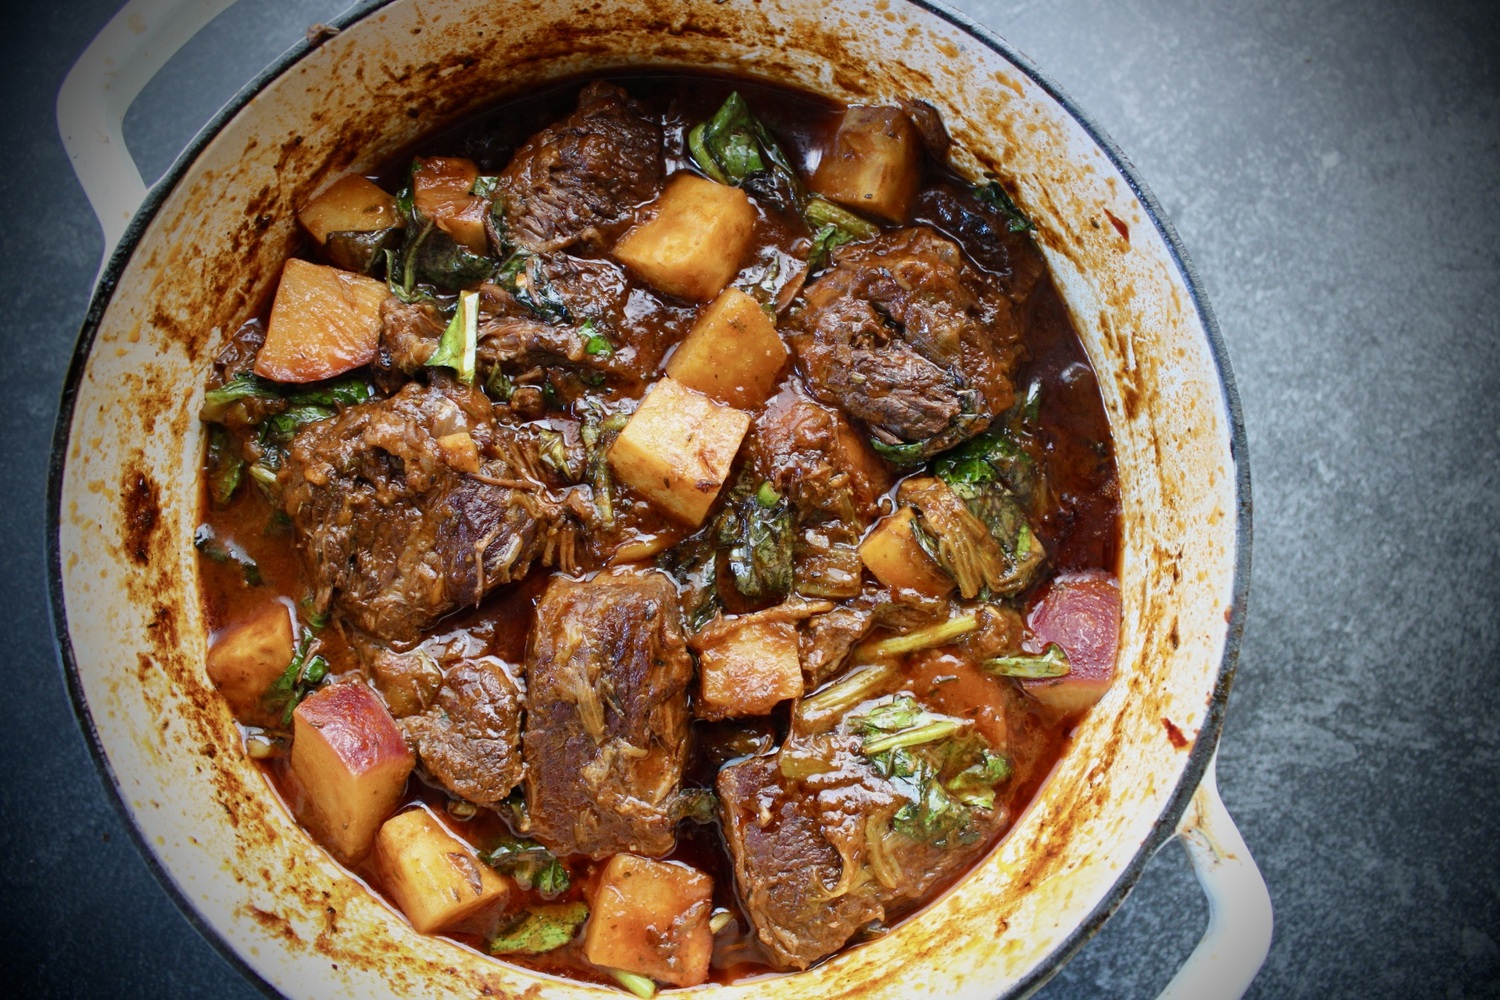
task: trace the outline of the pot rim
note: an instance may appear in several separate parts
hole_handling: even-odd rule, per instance
[[[1087,943],[1130,894],[1146,864],[1174,833],[1218,746],[1243,636],[1251,569],[1252,501],[1247,440],[1241,403],[1223,336],[1186,249],[1158,201],[1121,150],[1085,110],[1023,54],[987,27],[937,0],[901,0],[952,24],[1014,65],[1074,119],[1120,173],[1142,205],[1182,279],[1204,331],[1225,405],[1235,482],[1235,557],[1223,653],[1203,723],[1175,788],[1147,836],[1097,905],[1037,967],[1015,984],[1010,995],[1023,998],[1035,992]],[[70,635],[63,590],[61,536],[63,475],[79,387],[104,315],[135,248],[180,179],[220,130],[266,88],[318,46],[299,40],[257,74],[210,118],[148,191],[97,280],[75,344],[60,395],[47,470],[47,585],[56,649],[73,710],[107,794],[146,866],[189,924],[232,967],[265,996],[282,996],[199,913],[152,851],[125,800],[86,702]],[[326,23],[343,31],[394,0],[361,0]]]

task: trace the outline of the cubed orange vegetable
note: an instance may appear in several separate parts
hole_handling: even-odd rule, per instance
[[[755,213],[744,191],[683,172],[672,179],[656,202],[649,219],[627,232],[614,247],[613,256],[658,290],[677,297],[703,301],[715,297],[739,270],[755,224]]]
[[[726,288],[703,312],[688,335],[673,353],[666,367],[666,373],[678,381],[719,401],[743,409],[751,409],[764,403],[774,391],[788,354],[771,318],[755,299],[736,288]]]
[[[232,712],[239,721],[252,725],[272,725],[276,722],[275,714],[267,711],[262,702],[265,693],[287,668],[294,654],[294,635],[289,608],[278,602],[270,602],[251,618],[227,629],[216,638],[207,655],[206,668],[209,677],[224,697]]]
[[[381,326],[380,306],[389,293],[385,283],[365,276],[292,258],[285,263],[267,326],[265,340],[256,357],[254,373],[279,382],[303,383],[331,378],[373,361],[377,353]]]
[[[349,175],[342,178],[307,203],[297,214],[298,220],[311,236],[322,245],[331,232],[374,232],[400,225],[395,198],[361,175]]]
[[[702,523],[724,483],[750,421],[748,413],[720,404],[666,376],[655,384],[620,433],[607,457],[618,478],[682,523],[695,527]]]
[[[307,697],[294,712],[290,767],[305,791],[306,822],[335,853],[349,860],[366,855],[381,824],[401,802],[414,761],[397,725],[378,696],[363,683],[344,683],[325,686]]]
[[[908,589],[932,597],[943,597],[953,589],[954,581],[920,546],[912,532],[911,523],[915,515],[911,507],[902,507],[894,514],[883,519],[860,544],[859,554],[866,568],[884,585],[893,589]]]
[[[473,848],[449,832],[439,820],[423,806],[394,815],[381,826],[376,841],[376,859],[387,891],[418,932],[431,933],[454,928],[485,910],[503,905],[510,893],[508,882],[479,860]]]
[[[904,222],[921,181],[922,159],[921,140],[907,115],[900,108],[878,107],[851,107],[844,114],[828,150],[824,153],[810,185],[814,191],[857,212],[876,216],[892,223]]]
[[[454,157],[417,158],[412,175],[413,205],[422,216],[432,220],[437,227],[450,235],[459,244],[477,254],[488,254],[488,239],[485,229],[485,218],[489,210],[490,200],[471,194],[478,175],[478,168],[472,160]]]
[[[677,986],[692,986],[706,982],[714,938],[708,924],[712,903],[713,882],[709,876],[681,863],[656,861],[630,854],[617,854],[604,866],[594,894],[583,946],[585,958],[596,965],[631,972]]]
[[[764,612],[713,620],[691,642],[699,657],[700,691],[695,703],[698,716],[713,719],[768,714],[779,703],[804,693],[797,632],[794,622],[774,608]]]

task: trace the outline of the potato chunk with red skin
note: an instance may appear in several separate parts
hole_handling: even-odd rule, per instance
[[[254,374],[276,381],[294,383],[317,381],[336,376],[373,361],[378,350],[381,322],[380,306],[389,293],[384,282],[343,270],[292,258],[285,263],[266,329],[265,339],[254,360]]]
[[[507,881],[478,859],[472,847],[449,832],[424,805],[401,813],[384,822],[376,838],[376,859],[386,889],[417,932],[430,933],[456,928],[485,911],[502,906],[511,892]]]
[[[929,597],[940,598],[951,592],[955,582],[919,545],[912,530],[914,511],[909,507],[902,507],[893,514],[883,519],[860,544],[859,553],[864,566],[884,585],[894,590],[911,590]]]
[[[487,254],[488,240],[484,223],[490,207],[489,199],[472,194],[473,187],[479,175],[477,165],[470,159],[454,157],[430,157],[415,159],[412,175],[413,206],[420,215],[432,221],[436,227],[449,235],[460,245],[477,254]]]
[[[899,108],[879,107],[851,107],[844,114],[828,150],[824,153],[810,185],[814,191],[855,211],[877,216],[889,222],[899,224],[905,221],[921,182],[923,142],[906,113]]]
[[[626,233],[615,246],[611,254],[657,290],[684,299],[704,301],[715,297],[739,270],[754,229],[755,213],[744,191],[684,172],[672,178],[652,209],[652,216]]]
[[[772,319],[754,298],[735,288],[727,288],[709,305],[668,361],[665,372],[674,379],[719,401],[741,409],[752,409],[764,403],[774,391],[789,352],[777,333]]]
[[[354,232],[369,233],[401,225],[395,198],[368,179],[357,174],[343,177],[303,206],[297,213],[298,221],[319,244],[324,244],[330,234],[337,232]]]
[[[699,655],[700,688],[694,709],[700,717],[711,720],[766,714],[782,701],[801,696],[804,686],[799,654],[799,637],[793,620],[778,608],[756,613],[713,620],[689,642]]]
[[[293,743],[289,762],[306,795],[305,821],[335,853],[346,859],[357,859],[367,854],[381,825],[400,803],[415,762],[396,724],[380,698],[363,683],[337,683],[319,689],[302,701],[293,714]]]
[[[693,527],[701,524],[720,491],[751,420],[748,413],[720,404],[668,377],[655,383],[607,453],[609,464],[619,478],[678,521]]]
[[[1120,629],[1121,597],[1117,580],[1107,572],[1095,570],[1057,576],[1027,614],[1027,627],[1031,635],[1022,645],[1028,653],[1041,653],[1050,642],[1060,645],[1069,659],[1069,672],[1062,677],[1019,681],[1025,692],[1059,715],[1078,714],[1094,704],[1106,692],[1114,677]]]
[[[586,959],[596,965],[631,972],[677,986],[695,986],[707,980],[713,937],[708,924],[712,903],[713,882],[709,876],[681,863],[656,861],[630,854],[616,854],[604,867],[595,890],[583,946]]]
[[[206,655],[206,672],[225,699],[236,719],[248,725],[275,725],[279,719],[262,703],[265,693],[287,668],[294,654],[294,635],[289,609],[278,601],[264,607],[251,618],[226,630],[217,637]]]

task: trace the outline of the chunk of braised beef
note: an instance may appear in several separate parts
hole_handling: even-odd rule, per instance
[[[650,856],[665,854],[675,845],[673,799],[679,787],[688,746],[687,688],[694,670],[684,637],[676,590],[666,575],[654,570],[600,575],[586,581],[555,576],[537,605],[527,656],[528,711],[523,743],[526,766],[525,788],[532,835],[560,854],[586,854],[597,859],[624,851]]]
[[[858,540],[878,512],[877,501],[891,484],[888,469],[842,413],[790,390],[775,396],[755,419],[745,447],[747,472],[753,485],[768,483],[778,496],[787,498],[792,518],[792,551],[795,591],[808,596],[842,598],[858,594],[862,569],[857,550]]]
[[[813,395],[865,423],[880,442],[891,447],[907,446],[917,458],[930,456],[978,433],[1013,402],[1012,374],[1019,349],[1019,325],[1010,300],[994,292],[983,276],[964,260],[959,246],[925,226],[886,232],[871,241],[847,245],[834,252],[834,265],[805,289],[804,303],[789,314],[788,331],[801,371]]]
[[[839,948],[866,924],[884,917],[884,907],[868,883],[855,888],[845,884],[846,863],[824,832],[823,815],[816,798],[782,776],[777,755],[749,757],[723,768],[716,779],[722,828],[733,864],[738,894],[759,942],[764,946],[774,966],[783,969],[804,969]]]
[[[583,89],[575,112],[528,139],[500,175],[497,191],[502,207],[506,242],[537,252],[554,251],[578,244],[598,248],[607,244],[631,222],[635,208],[651,199],[660,188],[664,172],[661,125],[617,86],[596,80]]]
[[[941,599],[930,599],[909,590],[896,595],[882,588],[867,585],[857,597],[841,603],[828,612],[808,617],[802,624],[799,636],[799,651],[804,671],[815,687],[839,673],[854,647],[879,626],[905,631],[935,623],[949,615],[948,601]]]
[[[1027,298],[1046,269],[1045,261],[1028,231],[1013,231],[1010,219],[999,208],[977,197],[972,188],[948,182],[942,182],[923,189],[912,210],[915,221],[935,228],[961,243],[975,263],[995,277],[1006,295],[1018,303]]]
[[[454,795],[476,805],[492,807],[504,800],[521,779],[523,770],[520,741],[523,695],[503,661],[490,657],[460,660],[448,668],[431,708],[400,720],[400,727],[423,772]]]
[[[413,381],[391,398],[349,407],[335,417],[308,425],[294,438],[280,476],[284,509],[291,519],[319,611],[335,606],[355,626],[383,641],[411,641],[457,607],[477,603],[495,587],[521,578],[534,563],[572,569],[579,521],[567,498],[557,495],[539,459],[535,433],[496,424],[485,395],[434,371],[430,385]]]

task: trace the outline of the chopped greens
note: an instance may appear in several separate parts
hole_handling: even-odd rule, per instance
[[[916,442],[893,444],[887,443],[872,437],[870,443],[874,451],[881,457],[897,467],[908,467],[920,464],[926,459],[925,442]]]
[[[672,800],[671,811],[675,820],[686,820],[701,825],[713,823],[717,819],[718,811],[718,797],[712,789],[704,788],[685,788],[678,792]]]
[[[426,362],[427,367],[447,367],[454,370],[459,381],[467,385],[474,383],[477,342],[478,292],[467,291],[460,294],[456,309],[440,340],[436,349]]]
[[[522,911],[506,923],[488,943],[488,951],[493,955],[522,953],[539,954],[554,950],[570,942],[588,917],[589,907],[581,901],[537,905]]]
[[[766,482],[754,486],[743,480],[734,490],[719,524],[719,543],[729,547],[728,562],[737,590],[748,597],[768,597],[783,596],[790,592],[793,581],[793,517],[790,503]]]
[[[742,187],[758,199],[766,201],[783,211],[801,212],[805,198],[805,192],[796,171],[769,131],[750,111],[748,105],[738,92],[733,92],[710,119],[693,127],[687,137],[689,153],[695,164],[718,183]]]
[[[542,428],[539,432],[538,439],[539,457],[541,462],[569,483],[580,481],[581,473],[573,465],[562,432],[549,428]]]
[[[279,715],[281,726],[291,727],[294,712],[298,704],[326,678],[329,667],[327,660],[320,655],[308,655],[316,636],[315,631],[306,629],[292,659],[283,673],[267,690],[262,697],[262,703],[269,712]]]
[[[1005,190],[991,174],[986,184],[974,186],[974,192],[979,201],[997,210],[1005,220],[1008,232],[1017,233],[1033,230],[1034,225],[1019,209]]]
[[[526,250],[518,250],[503,263],[495,278],[496,282],[512,294],[519,303],[544,321],[551,323],[572,322],[572,315],[567,305],[546,274],[543,259],[536,254]]]
[[[482,860],[496,870],[511,877],[523,889],[536,891],[545,899],[553,899],[567,890],[571,884],[570,874],[558,858],[542,845],[530,839],[504,836],[497,846],[481,855]]]
[[[814,235],[808,253],[808,272],[816,272],[826,265],[833,250],[837,247],[855,240],[871,239],[881,231],[878,226],[820,196],[814,196],[808,202],[803,216]]]
[[[222,507],[228,504],[241,483],[246,463],[228,432],[221,425],[213,424],[208,429],[207,463],[207,474],[210,497],[215,506]]]
[[[417,287],[424,282],[443,290],[454,291],[474,285],[491,277],[495,269],[495,261],[489,257],[470,251],[418,211],[415,205],[412,187],[409,182],[396,194],[397,210],[403,221],[406,240],[398,253],[387,252],[387,281],[392,292],[406,302],[431,298]]]
[[[878,775],[889,781],[906,800],[890,820],[893,832],[940,847],[972,843],[982,835],[973,825],[973,809],[994,809],[995,787],[1011,775],[1009,760],[990,749],[982,738],[973,733],[970,721],[930,712],[908,695],[901,695],[862,714],[849,716],[844,723],[851,732],[864,737],[861,749]]]
[[[587,319],[579,329],[579,334],[585,339],[584,350],[587,355],[609,358],[615,353],[614,346],[607,337],[597,331],[593,319]]]
[[[250,586],[259,586],[264,582],[258,564],[234,542],[221,540],[208,524],[198,526],[194,534],[194,546],[204,557],[216,563],[237,565],[240,569],[246,584]]]
[[[906,633],[865,645],[859,650],[863,656],[872,659],[892,657],[919,650],[945,645],[978,627],[976,614],[970,613],[956,616],[940,623],[906,632]]]
[[[598,398],[590,396],[579,407],[582,417],[580,436],[585,452],[584,477],[591,486],[595,507],[602,525],[608,528],[614,524],[613,480],[607,457],[609,450],[628,418],[625,414],[608,414]]]
[[[840,679],[801,701],[796,710],[797,722],[804,728],[812,728],[843,715],[859,704],[881,692],[901,674],[892,662],[887,662],[855,668]]]
[[[607,967],[607,972],[626,989],[641,1000],[652,1000],[657,990],[655,983],[648,977],[632,972]]]
[[[1020,654],[989,659],[980,664],[984,670],[999,676],[1033,679],[1066,676],[1070,671],[1070,663],[1065,650],[1058,643],[1049,643],[1041,654]]]
[[[321,407],[329,411],[338,406],[354,405],[374,399],[375,389],[362,378],[352,376],[309,386],[289,386],[246,372],[240,372],[220,386],[206,392],[199,418],[209,422],[222,422],[230,405],[241,400],[254,399],[269,401],[284,401],[290,407]]]

